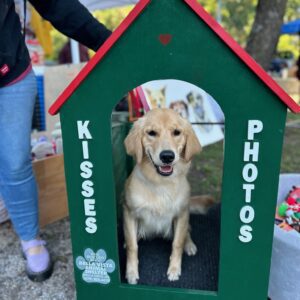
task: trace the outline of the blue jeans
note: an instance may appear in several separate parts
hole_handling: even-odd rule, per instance
[[[38,234],[38,204],[37,187],[32,167],[31,158],[31,147],[30,147],[32,119],[37,90],[36,79],[32,70],[25,78],[16,83],[6,87],[0,88],[0,193],[2,194],[4,202],[15,229],[20,239],[25,240],[34,239]]]

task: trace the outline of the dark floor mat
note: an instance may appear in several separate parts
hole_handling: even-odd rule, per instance
[[[168,266],[169,258],[171,251],[171,241],[167,241],[162,239],[155,239],[148,241],[139,241],[139,273],[140,277],[139,284],[145,285],[194,289],[210,291],[217,291],[219,262],[220,216],[220,204],[214,207],[212,207],[206,215],[191,215],[190,221],[192,230],[191,235],[194,242],[197,246],[198,250],[197,255],[190,257],[184,254],[182,264],[182,274],[179,280],[174,282],[169,281],[166,274]],[[125,269],[126,255],[123,247],[119,247],[121,274],[122,282],[126,282],[125,277]],[[123,235],[120,233],[119,241],[119,245],[123,245]]]

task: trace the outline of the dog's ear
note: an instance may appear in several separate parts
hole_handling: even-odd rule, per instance
[[[202,150],[202,148],[196,135],[191,125],[185,120],[186,123],[185,128],[186,138],[186,142],[184,150],[184,158],[187,162],[191,160],[194,155],[198,153]]]
[[[124,143],[126,150],[127,154],[133,156],[136,160],[138,164],[141,163],[143,156],[142,135],[142,128],[143,118],[141,118],[134,122],[133,126],[125,139]]]
[[[161,93],[165,96],[166,88],[166,86],[165,86],[161,89]]]
[[[189,92],[186,96],[187,99],[189,103],[192,101],[192,92]]]

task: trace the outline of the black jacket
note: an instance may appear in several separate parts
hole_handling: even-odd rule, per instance
[[[66,35],[78,41],[88,47],[96,51],[108,37],[111,32],[103,25],[93,18],[86,8],[76,0],[28,0],[41,15],[45,19],[51,22],[53,26]],[[21,32],[21,26],[19,17],[15,11],[14,0],[0,0],[0,88],[6,85],[14,80],[26,70],[30,63],[29,54],[25,44],[24,37]]]

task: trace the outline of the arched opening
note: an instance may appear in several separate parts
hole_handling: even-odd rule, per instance
[[[205,213],[191,209],[189,222],[191,238],[198,249],[196,255],[190,256],[184,253],[182,257],[181,274],[178,280],[171,281],[167,274],[169,260],[172,250],[172,243],[174,236],[174,232],[166,239],[159,234],[144,239],[137,237],[138,241],[139,279],[137,283],[142,285],[192,289],[210,291],[218,291],[219,258],[220,246],[220,207],[223,166],[224,133],[225,125],[224,113],[216,101],[204,90],[194,85],[180,80],[170,79],[166,80],[156,80],[145,83],[131,91],[118,103],[113,112],[112,117],[113,157],[114,161],[116,194],[118,213],[119,260],[121,283],[127,283],[126,274],[126,254],[124,232],[123,206],[126,201],[124,189],[126,179],[131,173],[136,163],[126,154],[123,142],[134,122],[146,115],[149,110],[156,108],[169,108],[175,110],[179,115],[190,123],[196,136],[202,147],[202,151],[194,156],[187,177],[191,190],[191,203],[204,195],[210,195],[213,201],[205,203]],[[140,223],[139,216],[136,221]],[[174,230],[174,223],[171,228]]]

